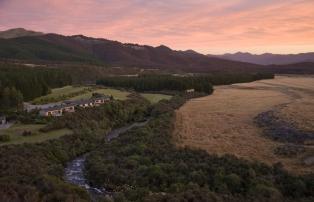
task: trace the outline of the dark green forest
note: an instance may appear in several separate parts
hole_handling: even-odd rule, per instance
[[[0,57],[6,59],[15,59],[33,61],[38,61],[36,62],[44,61],[59,62],[63,61],[67,62],[90,63],[98,63],[102,64],[101,62],[85,50],[81,50],[67,45],[72,43],[66,43],[66,37],[61,37],[58,35],[46,35],[46,37],[37,36],[29,36],[10,39],[0,39],[1,46],[0,47]]]
[[[0,63],[0,110],[17,109],[21,107],[23,100],[28,101],[40,96],[45,95],[49,93],[51,88],[61,87],[72,83],[71,77],[65,73],[61,70],[50,68],[45,68],[29,67],[7,63]]]
[[[168,91],[166,90],[175,91],[183,91],[189,89],[195,89],[195,91],[210,94],[212,93],[213,89],[212,85],[225,85],[235,83],[249,82],[262,79],[271,79],[275,75],[266,73],[246,74],[242,73],[240,74],[234,73],[236,74],[225,74],[203,75],[198,75],[194,76],[182,77],[167,75],[142,75],[138,77],[108,77],[98,80],[96,84],[103,85],[113,87],[131,88],[137,91]]]
[[[119,192],[115,196],[117,201],[312,201],[314,196],[314,176],[293,176],[289,174],[278,164],[271,167],[258,162],[254,163],[228,155],[220,157],[214,155],[210,155],[205,151],[186,148],[177,148],[174,144],[172,138],[174,110],[184,103],[184,98],[176,97],[169,101],[163,101],[155,106],[153,111],[156,118],[152,119],[148,125],[128,132],[109,143],[105,143],[88,155],[86,167],[88,177],[93,184],[114,192]]]

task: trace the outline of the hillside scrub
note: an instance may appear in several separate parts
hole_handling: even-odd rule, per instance
[[[172,139],[174,111],[186,101],[181,97],[175,97],[169,101],[163,101],[156,106],[154,117],[146,126],[127,132],[111,142],[103,144],[87,156],[86,170],[88,178],[92,184],[110,191],[114,192],[113,197],[116,201],[285,201],[289,200],[298,201],[311,201],[314,196],[314,176],[292,176],[282,169],[281,165],[277,164],[272,167],[257,162],[253,163],[230,155],[221,156],[209,155],[206,151],[187,148],[177,148]]]

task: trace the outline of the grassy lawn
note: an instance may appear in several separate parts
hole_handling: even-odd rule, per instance
[[[73,100],[87,99],[91,97],[93,93],[99,93],[107,95],[111,95],[115,98],[113,99],[122,100],[126,100],[128,95],[131,93],[124,91],[108,88],[104,89],[98,89],[91,92],[88,92],[74,97],[70,99]]]
[[[157,103],[161,100],[165,99],[167,100],[171,99],[172,96],[163,94],[154,94],[142,93],[141,96],[142,96],[146,99],[148,100],[153,104]]]
[[[10,137],[10,141],[8,142],[0,142],[0,146],[5,145],[13,144],[32,143],[36,143],[41,142],[52,139],[55,139],[68,134],[72,134],[72,131],[68,129],[64,129],[56,130],[45,133],[39,131],[40,128],[44,127],[44,125],[38,124],[17,124],[12,126],[12,127],[8,129],[0,130],[0,135],[9,135]],[[31,131],[33,134],[30,136],[24,136],[21,134],[25,131]]]
[[[75,86],[65,86],[65,87],[53,89],[52,90],[51,94],[37,98],[31,102],[34,104],[44,104],[62,101],[67,100],[74,100],[87,99],[91,98],[93,93],[98,93],[108,95],[112,95],[115,99],[120,100],[124,100],[128,99],[129,92],[110,88],[93,88],[85,86],[73,87]],[[163,99],[169,99],[173,96],[162,94],[158,94],[142,93],[141,95],[148,100],[153,104],[158,102]]]
[[[66,87],[52,89],[52,92],[49,94],[45,96],[42,96],[37,98],[32,101],[33,104],[45,104],[51,102],[56,102],[61,101],[70,97],[72,96],[70,95],[80,94],[80,92],[83,93],[89,89],[90,89],[90,87],[78,86],[77,87],[71,86],[64,86]]]

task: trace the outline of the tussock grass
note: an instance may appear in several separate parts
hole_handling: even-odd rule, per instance
[[[261,161],[271,165],[280,161],[286,169],[293,172],[304,173],[313,172],[313,167],[304,166],[302,162],[304,156],[300,155],[293,158],[286,158],[280,157],[274,154],[274,150],[278,147],[284,144],[267,138],[262,135],[262,130],[254,122],[254,117],[263,112],[271,110],[277,111],[281,118],[289,122],[295,122],[300,127],[310,130],[314,130],[312,123],[314,112],[314,107],[313,103],[314,97],[314,77],[296,77],[278,76],[272,80],[264,80],[248,83],[216,87],[213,95],[192,100],[187,103],[176,112],[176,120],[174,138],[178,146],[187,146],[204,149],[210,153],[214,153],[219,155],[232,154],[236,156],[254,161],[255,160]],[[314,148],[309,147],[310,150]]]

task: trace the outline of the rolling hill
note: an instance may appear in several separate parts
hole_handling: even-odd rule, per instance
[[[13,38],[21,37],[26,36],[39,36],[45,34],[41,32],[38,32],[27,30],[23,28],[13,28],[15,29],[11,29],[4,31],[0,31],[0,38],[8,39]]]

